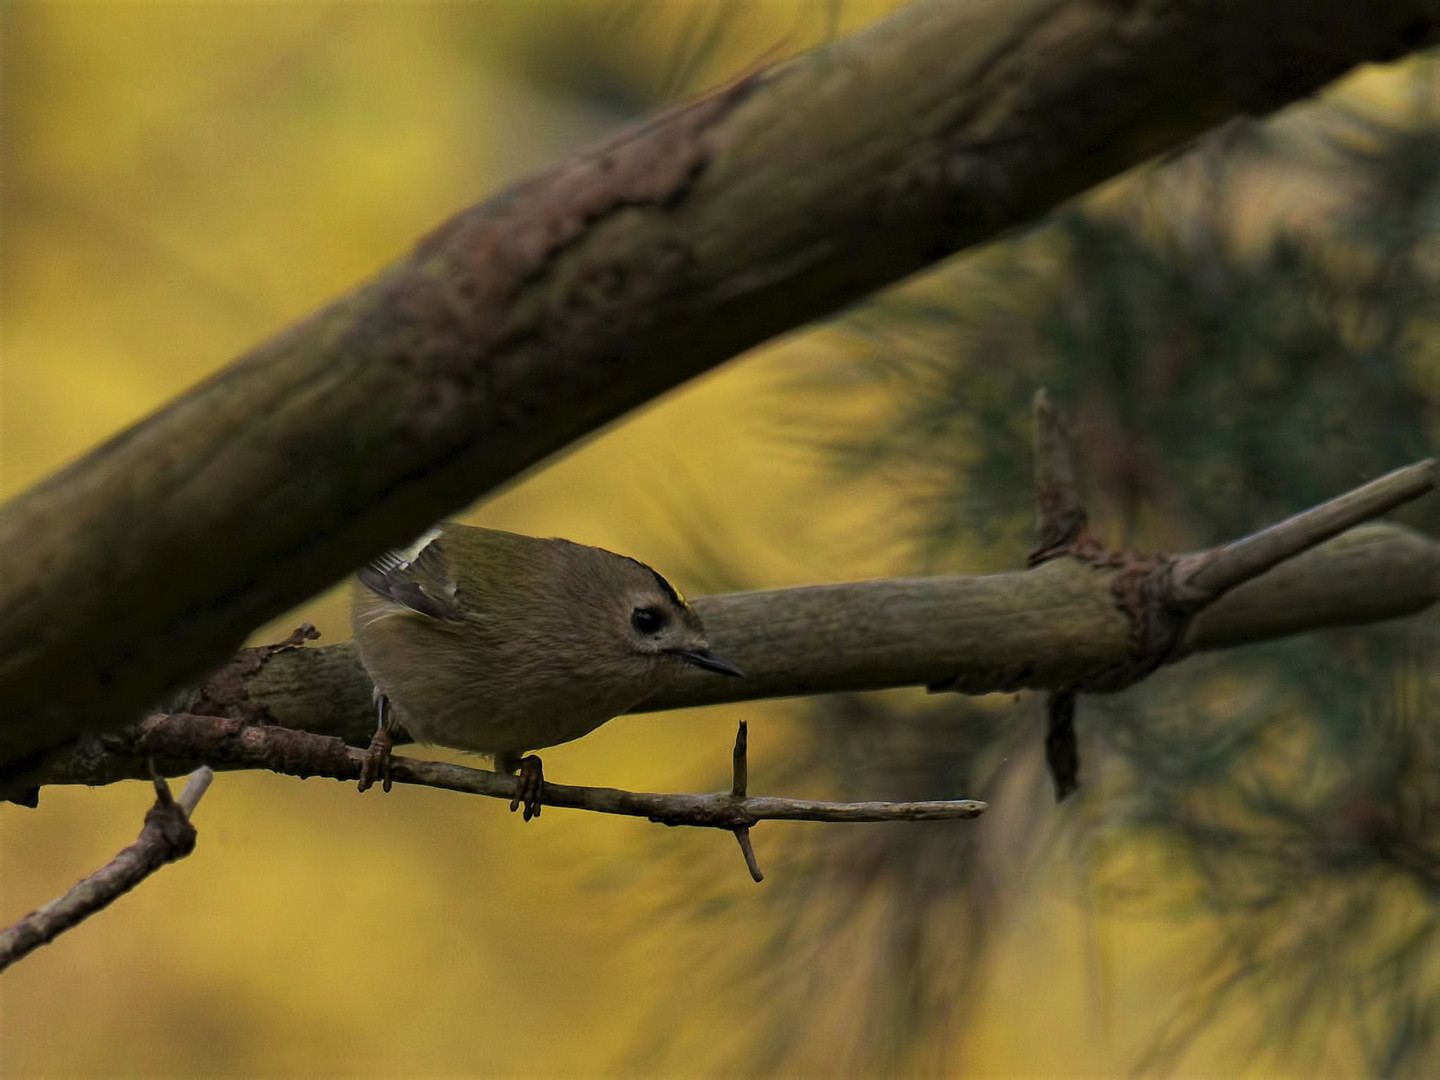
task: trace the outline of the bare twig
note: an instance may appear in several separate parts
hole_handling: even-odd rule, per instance
[[[167,782],[156,774],[154,780],[156,802],[146,814],[144,825],[137,841],[117,854],[110,862],[77,884],[62,897],[33,912],[0,934],[0,971],[115,901],[163,866],[188,855],[194,848],[197,833],[188,819],[213,780],[213,770],[203,766],[194,771],[178,800],[172,798]]]
[[[613,814],[644,817],[662,824],[727,828],[753,825],[762,820],[800,820],[838,822],[946,820],[979,816],[986,804],[971,799],[915,802],[859,802],[841,803],[777,797],[736,796],[732,793],[710,794],[662,794],[545,783],[541,804]],[[392,758],[392,776],[395,782],[433,787],[508,800],[514,797],[517,779],[514,775],[408,758]],[[263,767],[295,775],[330,775],[324,769],[338,741],[301,732],[286,732],[284,760]],[[338,780],[357,779],[363,753],[339,743],[344,765],[336,770]],[[295,751],[302,743],[326,754],[311,760],[297,760]],[[262,728],[243,731],[243,738],[265,740],[278,729]],[[167,717],[167,721],[206,719]]]
[[[214,779],[214,771],[207,766],[202,766],[191,774],[177,802],[188,820],[193,813],[200,800],[208,790]],[[164,785],[163,779],[157,779],[157,785]]]
[[[1172,572],[1172,599],[1180,603],[1208,604],[1227,591],[1262,574],[1281,563],[1353,527],[1377,517],[1432,490],[1434,486],[1434,462],[1432,458],[1396,470],[1347,493],[1227,545],[1178,560]]]
[[[733,765],[732,797],[736,799],[746,799],[748,784],[748,723],[742,720],[738,725],[737,734],[732,757]],[[748,870],[756,883],[762,882],[764,877],[757,860],[750,837],[748,825],[736,826],[733,831],[739,845]]]
[[[764,880],[764,875],[759,866],[750,836],[750,828],[742,826],[735,829],[734,833],[738,842],[748,870],[754,882],[759,883]]]
[[[732,784],[732,793],[737,799],[747,796],[748,780],[748,723],[743,720],[739,722],[732,758],[733,779]]]
[[[263,769],[299,777],[322,776],[346,782],[359,779],[365,752],[348,746],[339,739],[281,727],[250,725],[240,720],[184,714],[157,714],[146,719],[131,736],[111,736],[104,749],[90,756],[87,775],[72,770],[71,782],[103,783],[143,775],[151,761],[166,772],[203,754],[215,769]],[[645,818],[665,825],[722,828],[737,834],[762,820],[795,820],[833,822],[932,821],[972,818],[985,811],[985,804],[971,799],[910,802],[833,802],[777,797],[756,797],[745,794],[745,733],[742,725],[735,752],[736,776],[731,791],[713,794],[665,794],[544,783],[540,802],[546,805]],[[391,778],[395,783],[417,785],[508,800],[515,796],[517,779],[514,775],[404,757],[391,757]],[[746,856],[754,875],[753,851]],[[71,768],[82,768],[77,757]]]

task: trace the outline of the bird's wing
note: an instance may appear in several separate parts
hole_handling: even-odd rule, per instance
[[[464,615],[456,599],[456,587],[438,533],[428,534],[412,547],[413,557],[406,551],[388,551],[357,571],[358,580],[374,593],[414,613],[441,621],[456,623],[464,621]]]

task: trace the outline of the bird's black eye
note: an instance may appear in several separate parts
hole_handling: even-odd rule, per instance
[[[642,607],[633,609],[631,617],[631,624],[636,631],[642,634],[651,635],[656,633],[663,628],[665,621],[664,615],[656,609],[647,607]]]

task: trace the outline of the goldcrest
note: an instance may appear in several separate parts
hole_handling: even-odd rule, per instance
[[[682,595],[657,572],[638,560],[562,539],[544,539],[445,522],[404,551],[390,552],[358,571],[353,593],[352,622],[357,652],[375,687],[380,722],[361,781],[362,792],[382,773],[387,791],[390,730],[396,722],[418,742],[492,755],[499,770],[521,772],[513,809],[523,802],[526,820],[539,813],[543,772],[539,758],[526,752],[576,739],[633,707],[667,684],[677,670],[688,666],[737,677],[741,669],[710,650],[702,621]]]

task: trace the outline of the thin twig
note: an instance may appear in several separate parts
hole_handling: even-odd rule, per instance
[[[1171,579],[1174,600],[1206,605],[1227,591],[1266,572],[1273,567],[1353,527],[1377,517],[1432,490],[1434,486],[1434,459],[1428,459],[1396,470],[1347,493],[1225,546],[1178,560]]]
[[[633,792],[619,789],[552,784],[544,783],[541,804],[613,814],[645,817],[660,824],[732,829],[766,820],[800,820],[834,822],[860,822],[946,820],[975,817],[985,810],[985,803],[972,800],[948,800],[913,802],[829,802],[779,797],[737,797],[732,793],[702,794]],[[442,763],[405,758],[392,758],[392,776],[395,781],[510,800],[515,795],[516,776]],[[344,746],[348,767],[344,780],[357,778],[361,752]],[[296,763],[288,759],[278,771],[294,772]]]
[[[740,720],[738,726],[737,734],[732,756],[732,795],[738,798],[746,797],[748,789],[748,721]]]
[[[764,880],[764,875],[759,866],[750,836],[750,828],[742,826],[735,829],[734,833],[739,844],[745,862],[754,882],[759,883]]]
[[[748,793],[748,721],[741,720],[738,724],[737,733],[732,756],[732,799],[745,799]],[[749,826],[741,825],[734,828],[733,833],[737,840],[747,867],[754,881],[759,884],[764,879],[751,841]]]
[[[193,813],[200,800],[208,790],[214,780],[214,771],[207,766],[202,766],[191,773],[186,785],[177,801],[188,819]]]
[[[0,932],[0,971],[115,901],[163,866],[188,855],[194,848],[197,833],[188,819],[214,778],[212,770],[204,765],[193,772],[178,801],[172,798],[167,782],[157,775],[154,780],[156,802],[146,814],[144,825],[136,842],[119,852],[110,862],[77,884],[63,896],[28,915],[8,929]]]
[[[72,782],[104,783],[143,775],[151,758],[164,771],[181,769],[201,755],[216,769],[263,769],[300,777],[323,776],[343,781],[357,781],[365,754],[336,738],[274,726],[249,725],[239,720],[186,714],[158,714],[147,718],[127,741],[114,738],[94,760],[96,770],[87,777],[71,776]],[[646,818],[669,825],[689,825],[730,829],[764,820],[800,820],[842,822],[948,820],[978,816],[986,804],[972,800],[843,803],[774,797],[735,797],[732,792],[713,794],[661,794],[545,783],[541,802],[547,805]],[[391,773],[394,783],[426,786],[508,800],[515,795],[516,776],[399,756],[392,758]]]

